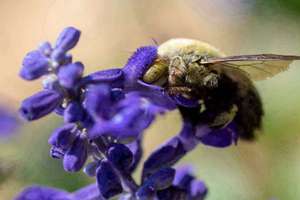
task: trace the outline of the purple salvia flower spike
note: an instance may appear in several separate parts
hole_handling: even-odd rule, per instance
[[[61,32],[56,42],[55,47],[55,48],[63,50],[65,52],[73,48],[77,43],[79,41],[80,35],[81,34],[79,30],[73,27],[67,27]]]
[[[57,74],[60,85],[66,88],[70,89],[74,88],[83,74],[84,67],[82,63],[80,62],[77,62],[70,64],[60,67]]]
[[[118,176],[111,165],[107,160],[102,160],[97,170],[97,176],[96,174],[98,187],[103,197],[108,198],[112,197],[118,194],[122,193],[123,189],[121,183],[121,182]]]
[[[22,67],[19,74],[23,79],[28,80],[33,80],[38,78],[47,73],[48,73],[49,66],[49,62],[48,58],[39,51],[35,50],[28,53],[25,57],[22,64]]]
[[[30,97],[29,97],[22,102],[20,110],[20,115],[21,113],[22,117],[30,121],[38,119],[50,113],[57,107],[62,103],[63,98],[61,94],[55,91],[51,90],[43,90]]]
[[[69,172],[76,172],[80,170],[82,168],[86,161],[88,156],[87,147],[88,142],[86,137],[83,135],[79,135],[81,136],[77,136],[71,147],[66,153],[64,156],[63,163],[64,169]]]

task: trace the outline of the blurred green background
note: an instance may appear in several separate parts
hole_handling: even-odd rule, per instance
[[[300,4],[298,0],[193,0],[151,0],[109,0],[0,0],[0,57],[2,68],[0,82],[3,86],[0,90],[2,104],[17,108],[21,100],[41,88],[41,81],[25,82],[17,76],[24,55],[45,40],[54,41],[59,32],[65,27],[72,25],[82,30],[82,36],[78,45],[72,52],[76,60],[82,61],[86,67],[86,73],[106,68],[123,65],[130,54],[139,46],[153,44],[153,39],[160,43],[170,38],[179,37],[194,38],[208,42],[224,51],[229,55],[261,53],[300,54]],[[258,141],[253,143],[239,142],[239,145],[224,149],[216,149],[200,145],[181,162],[193,164],[198,177],[204,180],[209,186],[208,200],[266,200],[272,198],[294,200],[300,199],[300,90],[300,62],[295,62],[288,71],[268,80],[256,83],[263,99],[266,114],[264,118],[264,130]],[[52,130],[62,122],[55,114],[38,121],[24,124],[23,128],[12,139],[0,141],[0,196],[0,200],[12,199],[23,187],[33,184],[41,184],[63,188],[72,191],[94,180],[81,173],[71,174],[64,172],[60,162],[49,157],[49,147],[47,139]],[[176,111],[158,119],[147,132],[145,140],[146,155],[157,146],[179,131],[181,125],[180,118]]]

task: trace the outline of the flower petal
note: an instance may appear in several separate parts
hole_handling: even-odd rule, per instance
[[[73,27],[67,27],[61,32],[56,42],[55,48],[57,48],[61,49],[66,52],[67,51],[73,48],[77,43],[79,41],[80,35],[81,34],[79,30]]]
[[[71,101],[65,109],[63,113],[64,118],[64,122],[67,123],[77,122],[83,120],[85,116],[85,114],[84,110],[79,102],[75,101]]]
[[[61,94],[53,90],[43,90],[30,97],[29,97],[22,102],[20,110],[20,114],[26,119],[30,121],[38,119],[50,113],[57,107],[62,103],[63,98]]]
[[[69,172],[76,172],[80,170],[82,168],[86,161],[88,156],[87,147],[87,139],[85,136],[81,135],[75,139],[75,140],[72,146],[66,153],[64,156],[63,163],[64,169]]]
[[[102,161],[101,161],[100,165],[97,170],[97,181],[98,187],[103,197],[108,198],[110,198],[118,194],[122,193],[123,189],[119,178],[108,161],[104,160]]]
[[[112,87],[123,87],[123,73],[121,69],[117,68],[116,69],[112,69],[102,70],[88,75],[82,78],[81,83],[79,83],[83,86],[86,86],[90,84],[105,83],[112,84]]]
[[[107,157],[117,169],[125,171],[129,171],[128,170],[131,166],[131,164],[133,160],[133,155],[129,148],[122,144],[113,144],[109,149],[107,153]]]
[[[48,58],[43,55],[40,51],[34,50],[36,51],[29,52],[25,57],[23,61],[21,70],[19,75],[24,79],[27,80],[32,80],[36,79],[40,77],[48,72],[49,64]]]
[[[76,62],[71,64],[65,65],[60,67],[57,75],[58,77],[59,83],[64,87],[69,89],[74,88],[77,83],[83,74],[84,67],[82,63],[80,62]]]
[[[70,196],[69,198],[69,193],[65,192],[65,191],[54,188],[48,187],[36,186],[32,186],[27,188],[26,188],[14,199],[17,200],[71,200]]]
[[[48,141],[48,143],[56,147],[58,147],[62,149],[67,149],[71,147],[78,133],[77,126],[75,123],[67,123],[69,124],[64,124],[63,126],[56,129],[50,137]]]
[[[176,163],[179,159],[183,157],[186,153],[182,143],[178,137],[174,137],[164,144],[159,148],[153,152],[152,153],[144,163],[144,165],[142,175],[142,179],[144,180],[149,176],[154,173],[158,170],[163,167],[167,167],[171,166]]]

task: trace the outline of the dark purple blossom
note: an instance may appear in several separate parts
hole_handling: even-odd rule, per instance
[[[25,79],[28,80],[33,80],[38,78],[47,73],[48,73],[49,67],[49,59],[41,52],[37,50],[34,50],[36,51],[29,52],[25,57],[22,64],[22,68],[20,72],[20,76]]]
[[[71,63],[64,66],[60,68],[59,67],[58,74],[57,74],[60,85],[64,87],[69,89],[75,87],[77,83],[80,79],[83,74],[84,67],[82,63],[78,62],[74,62],[76,63]]]
[[[98,187],[103,197],[108,198],[109,198],[121,193],[123,191],[122,187],[121,182],[118,176],[109,162],[105,160],[102,160],[97,170],[97,179]]]
[[[63,159],[63,165],[65,170],[71,172],[75,172],[80,170],[84,165],[88,157],[88,143],[87,138],[83,135],[79,135],[75,140],[72,145],[66,152]]]
[[[21,105],[20,112],[22,116],[23,117],[29,121],[38,119],[50,113],[61,104],[63,99],[62,94],[52,90],[44,90],[24,100]]]

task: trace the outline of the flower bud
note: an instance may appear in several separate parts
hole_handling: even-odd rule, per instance
[[[44,90],[37,93],[32,96],[27,98],[22,102],[20,110],[20,114],[26,119],[30,121],[38,119],[50,113],[57,107],[62,103],[63,97],[61,94],[53,90]]]
[[[25,57],[23,61],[21,70],[19,74],[23,79],[28,80],[32,80],[36,79],[40,77],[48,72],[49,64],[48,58],[39,51],[35,50],[28,53]]]

